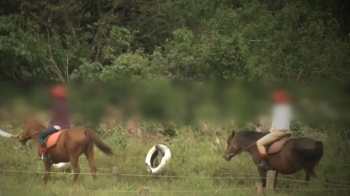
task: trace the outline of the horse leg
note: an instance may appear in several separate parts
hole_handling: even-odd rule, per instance
[[[266,186],[266,170],[262,169],[263,168],[258,167],[258,171],[261,178],[262,186],[264,189]]]
[[[315,163],[307,163],[304,167],[304,171],[306,172],[305,179],[306,183],[305,184],[307,185],[311,178],[312,177],[316,177],[315,169],[316,165]]]
[[[73,168],[74,174],[74,178],[73,183],[75,183],[76,182],[80,172],[80,168],[78,163],[79,157],[80,156],[72,155],[70,157],[70,162]]]
[[[304,167],[304,170],[306,174],[305,175],[305,185],[307,185],[311,178],[311,176],[316,176],[315,174],[314,167],[310,166],[312,165],[308,165]]]
[[[89,144],[89,145],[85,151],[84,153],[88,161],[90,168],[90,170],[92,174],[93,180],[97,180],[96,169],[95,163],[94,160],[94,153],[93,144]]]
[[[307,184],[310,180],[310,175],[308,171],[306,171],[305,179],[306,183]]]
[[[309,181],[310,181],[310,176],[311,176],[309,171],[306,169],[305,170],[306,174],[305,175],[305,186],[307,186]]]
[[[45,170],[44,180],[45,184],[46,185],[50,179],[51,168],[51,164],[48,162],[44,162]]]

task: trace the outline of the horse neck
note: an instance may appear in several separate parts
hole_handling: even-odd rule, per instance
[[[248,152],[251,156],[255,157],[255,156],[259,155],[259,153],[258,149],[256,145],[253,145],[253,146],[246,150],[246,152]]]
[[[256,145],[256,142],[261,138],[256,138],[258,139],[245,139],[241,140],[242,146],[244,146],[244,148],[249,148],[245,150],[247,152],[254,157],[254,156],[259,155],[259,153],[258,149]],[[252,147],[249,147],[250,146]]]

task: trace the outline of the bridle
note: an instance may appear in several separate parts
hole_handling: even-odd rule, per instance
[[[27,136],[23,137],[23,134],[20,134],[19,140],[31,139],[30,138],[32,137],[29,135],[25,135]],[[40,132],[38,131],[37,131],[32,134],[34,135],[38,133]]]
[[[224,156],[228,158],[233,157],[247,150],[256,144],[256,142],[254,142],[247,147],[242,149],[242,147],[238,152],[234,153],[232,153]],[[237,148],[234,144],[233,147],[237,149]]]
[[[31,137],[28,135],[24,137],[23,138],[23,134],[21,134],[20,133],[19,140],[23,140],[28,139]]]

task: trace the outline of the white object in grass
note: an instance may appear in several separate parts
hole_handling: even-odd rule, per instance
[[[71,168],[71,163],[69,162],[63,162],[61,163],[53,164],[53,167],[60,170],[65,170]]]
[[[145,160],[147,171],[151,173],[152,174],[158,174],[162,171],[163,171],[168,162],[170,161],[171,157],[171,153],[170,149],[166,146],[162,144],[158,144],[158,145],[153,146],[149,151],[146,157],[146,160]],[[154,162],[155,158],[160,154],[162,155],[162,159],[160,163],[157,167],[154,167]]]

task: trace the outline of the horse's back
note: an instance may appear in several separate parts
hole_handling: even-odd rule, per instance
[[[297,138],[293,138],[294,141],[293,141],[295,148],[296,148],[313,149],[315,146],[317,142],[321,142],[322,143],[321,141],[317,141],[317,140],[307,137],[299,137]]]
[[[292,135],[288,135],[284,137],[283,137],[278,140],[267,146],[267,152],[270,154],[278,153],[285,145],[288,141],[292,139],[291,136]]]
[[[82,152],[86,145],[85,144],[87,140],[86,141],[85,129],[82,127],[72,127],[62,132],[60,137],[59,138],[55,147],[55,150],[57,150],[58,154],[70,154],[71,152],[79,154]]]
[[[61,138],[67,142],[76,142],[85,141],[86,139],[85,129],[86,130],[84,127],[73,127],[68,129],[63,132]]]
[[[288,135],[271,144],[267,146],[267,152],[270,154],[274,154],[279,152],[283,149],[287,150],[291,150],[295,148],[295,146],[301,147],[303,148],[310,149],[314,148],[317,141],[311,138],[305,137],[297,137],[295,138],[290,135]]]

